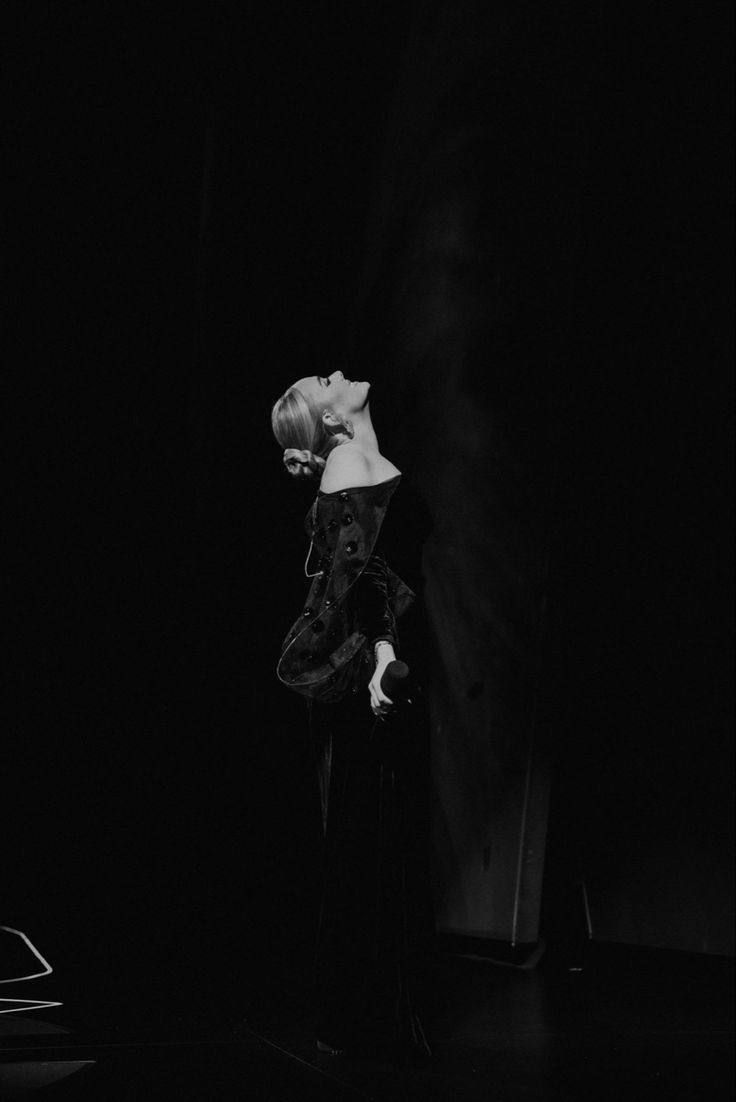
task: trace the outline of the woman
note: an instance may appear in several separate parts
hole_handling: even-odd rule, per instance
[[[310,542],[304,572],[312,580],[305,607],[284,641],[277,672],[281,681],[308,700],[310,731],[318,765],[324,829],[324,878],[316,959],[318,998],[317,1044],[321,1051],[335,1053],[347,1048],[408,1046],[425,1054],[429,1051],[409,996],[406,968],[410,951],[406,795],[412,752],[411,722],[400,723],[399,706],[382,688],[383,675],[400,650],[396,622],[412,603],[415,593],[390,569],[383,552],[386,512],[402,475],[380,452],[369,408],[369,382],[349,382],[339,370],[328,376],[302,378],[275,403],[272,415],[273,434],[284,449],[284,465],[294,477],[320,479],[319,491],[305,523]]]

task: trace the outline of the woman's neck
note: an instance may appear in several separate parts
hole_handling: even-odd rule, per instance
[[[352,418],[353,432],[352,442],[357,445],[368,454],[380,455],[376,433],[372,423],[369,409],[367,407],[358,413],[354,414]]]
[[[321,492],[330,493],[350,487],[375,485],[401,474],[397,467],[380,453],[376,434],[367,408],[356,412],[350,417],[352,433],[339,440],[339,446],[328,455],[320,486]]]

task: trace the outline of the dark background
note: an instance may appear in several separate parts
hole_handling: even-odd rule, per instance
[[[273,674],[280,641],[303,597],[301,520],[311,494],[287,482],[269,429],[270,404],[291,380],[352,358],[371,367],[379,431],[379,395],[390,393],[404,299],[396,290],[409,207],[426,185],[420,143],[423,91],[446,83],[444,126],[459,127],[501,103],[510,136],[541,111],[562,121],[565,147],[538,168],[564,184],[569,218],[549,255],[518,236],[488,238],[521,289],[515,303],[535,304],[540,272],[565,292],[544,300],[559,342],[554,390],[559,468],[547,602],[545,720],[554,765],[544,922],[563,939],[569,886],[581,869],[602,900],[602,935],[627,940],[626,885],[662,875],[661,906],[632,924],[646,943],[672,944],[672,925],[700,923],[699,950],[732,953],[731,583],[730,25],[719,4],[683,17],[648,4],[612,12],[594,5],[542,19],[533,9],[454,7],[455,67],[434,62],[445,5],[202,6],[188,17],[175,5],[37,4],[18,11],[4,45],[9,178],[5,373],[9,380],[9,709],[3,737],[3,890],[0,921],[28,932],[56,967],[55,989],[66,1004],[166,1006],[170,1000],[232,999],[307,971],[314,914],[318,819],[300,702],[280,689]],[[511,411],[519,440],[539,416],[534,369],[512,375],[514,326],[506,330],[506,375],[476,377],[477,393]],[[492,219],[522,227],[546,189],[514,195],[513,177]],[[507,42],[507,63],[467,93],[462,62],[496,50]],[[551,106],[533,78],[536,61],[553,56],[566,75]],[[671,886],[681,883],[700,913],[683,915]],[[401,441],[386,402],[386,452]],[[480,276],[472,295],[490,293]]]

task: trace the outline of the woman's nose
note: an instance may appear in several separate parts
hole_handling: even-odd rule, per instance
[[[344,380],[344,376],[343,372],[338,370],[338,371],[334,372],[332,377],[337,379]]]

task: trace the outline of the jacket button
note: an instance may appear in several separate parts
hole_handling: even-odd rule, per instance
[[[307,619],[311,617],[313,614],[313,609],[308,606],[304,609],[303,613],[303,617]]]
[[[350,526],[353,522],[353,517],[351,513],[348,512],[343,515],[342,520],[342,524],[345,526]]]
[[[339,494],[339,500],[343,501],[344,502],[349,502],[350,499],[348,493],[344,491]]]
[[[351,541],[345,544],[345,552],[350,555],[354,554],[357,549],[357,545],[355,542]]]

